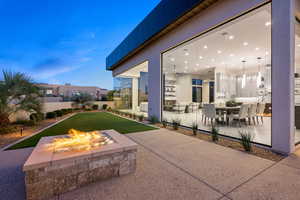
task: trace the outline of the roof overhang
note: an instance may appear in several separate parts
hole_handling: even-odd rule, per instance
[[[117,47],[106,59],[106,70],[113,70],[130,57],[136,53],[147,45],[160,37],[175,28],[180,24],[184,22],[189,18],[195,15],[217,1],[219,0],[162,0],[146,17]]]

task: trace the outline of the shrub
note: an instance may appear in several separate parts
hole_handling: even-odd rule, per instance
[[[108,105],[107,104],[103,104],[102,109],[105,110],[107,109]]]
[[[66,115],[68,112],[68,110],[66,109],[61,109],[62,115]]]
[[[250,132],[244,131],[239,131],[239,132],[241,139],[241,143],[244,148],[245,151],[250,152],[252,151],[252,146],[251,142],[252,140],[252,136]]]
[[[59,117],[63,116],[63,112],[60,110],[56,110],[53,112],[55,112],[57,117]]]
[[[133,119],[137,119],[137,115],[134,113],[133,112],[132,117]]]
[[[84,111],[92,111],[92,109],[90,108],[85,108]]]
[[[75,109],[69,108],[67,109],[67,113],[72,113],[74,110]]]
[[[180,125],[181,121],[178,119],[173,119],[172,121],[172,125],[174,130],[178,130],[178,128]]]
[[[5,126],[0,126],[0,134],[5,134],[12,133],[18,131],[18,127],[13,125],[9,125]]]
[[[112,112],[113,112],[111,107],[108,107],[107,111]]]
[[[99,105],[95,104],[93,105],[92,106],[93,111],[94,110],[98,110],[99,109]]]
[[[198,127],[198,125],[195,121],[192,125],[193,135],[197,135]]]
[[[155,124],[159,122],[158,118],[154,115],[153,115],[149,117],[149,120],[151,124]]]
[[[43,113],[33,113],[31,114],[30,115],[30,120],[34,120],[36,122],[41,121],[45,119],[45,117]]]
[[[81,109],[79,108],[74,108],[74,111],[79,111]]]
[[[46,118],[49,119],[57,118],[56,117],[56,113],[54,112],[47,112],[46,114]]]
[[[164,128],[168,127],[167,126],[167,122],[168,123],[166,119],[164,119],[161,121]]]
[[[142,122],[144,119],[144,115],[142,114],[138,116],[139,121]]]
[[[128,113],[128,117],[131,118],[133,117],[133,114],[132,113]]]
[[[212,136],[212,140],[213,142],[217,142],[219,139],[219,130],[214,127],[212,127],[211,136]]]

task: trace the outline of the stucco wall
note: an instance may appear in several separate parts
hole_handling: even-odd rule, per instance
[[[145,61],[149,61],[148,69],[149,73],[149,94],[148,98],[149,104],[149,115],[155,115],[160,118],[161,116],[161,53],[172,47],[177,45],[208,30],[208,29],[216,26],[251,9],[256,7],[261,4],[267,2],[267,0],[222,0],[198,14],[168,33],[144,48],[113,71],[114,76],[118,75],[136,65]]]
[[[62,109],[65,109],[72,108],[72,106],[73,102],[47,102],[42,104],[42,112],[44,113]],[[9,118],[11,122],[14,122],[18,120],[29,120],[30,113],[23,111],[18,111],[17,113],[10,115],[10,117]],[[108,107],[114,108],[114,102],[112,101],[95,101],[91,103],[99,105],[99,109],[102,109],[102,107],[105,103],[106,104],[108,105]]]

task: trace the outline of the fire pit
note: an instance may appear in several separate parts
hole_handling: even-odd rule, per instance
[[[43,137],[39,142],[24,165],[23,170],[25,173],[25,179],[27,198],[29,200],[43,200],[83,186],[96,181],[118,176],[126,175],[135,171],[136,167],[136,160],[137,144],[126,137],[113,130],[87,132],[83,132],[71,129],[68,135],[48,137]]]

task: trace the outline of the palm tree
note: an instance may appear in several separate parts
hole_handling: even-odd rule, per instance
[[[0,82],[0,127],[5,126],[9,124],[9,116],[14,113],[20,110],[26,111],[32,113],[34,112],[39,113],[41,112],[41,103],[39,99],[40,96],[39,89],[32,81],[31,78],[23,73],[18,73],[20,72],[15,73],[7,71],[3,71],[3,81]]]
[[[75,106],[79,107],[84,108],[87,106],[91,106],[91,102],[93,99],[93,98],[90,94],[86,93],[81,93],[77,95],[72,98],[73,102],[74,102]]]

